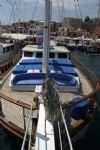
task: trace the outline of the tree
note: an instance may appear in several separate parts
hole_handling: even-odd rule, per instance
[[[91,20],[89,16],[86,16],[84,20],[84,21],[89,23],[90,21],[91,23]]]

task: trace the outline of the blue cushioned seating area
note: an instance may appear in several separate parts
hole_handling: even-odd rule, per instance
[[[63,66],[59,66],[53,65],[54,66],[50,65],[49,67],[49,71],[53,70],[57,71],[61,71],[62,73],[72,75],[77,77],[77,74],[74,68],[74,67]]]
[[[12,82],[12,85],[41,85],[42,84],[44,79],[45,79],[46,75],[47,74],[41,73],[32,73],[28,74],[20,74],[15,76]]]
[[[24,71],[27,72],[29,70],[33,70],[34,69],[34,65],[24,65]]]
[[[75,86],[77,82],[77,79],[76,81],[75,77],[69,75],[63,74],[58,74],[52,73],[48,75],[50,79],[51,78],[54,79],[57,83],[59,86]]]
[[[74,65],[67,59],[53,60],[54,59],[50,60],[49,59],[49,64],[57,66],[63,65],[61,66],[67,66],[74,67]],[[25,59],[20,62],[20,65],[35,64],[42,64],[42,59],[40,58],[36,59]]]
[[[33,64],[37,64],[35,63],[40,64],[42,63],[42,59],[25,59],[21,61],[20,64],[21,65]]]
[[[13,74],[27,73],[26,72],[24,69],[25,66],[23,65],[20,65],[16,66],[17,67],[13,70]]]
[[[29,73],[27,74],[20,74],[15,76],[12,82],[13,85],[40,85],[42,84],[44,79],[45,79],[46,75],[45,73]],[[52,73],[54,74],[48,74],[48,77],[54,79],[56,81],[59,86],[75,86],[77,82],[76,80],[73,76],[62,74],[56,74]]]
[[[75,76],[77,76],[77,74],[74,68],[75,67],[71,67],[61,66],[62,70],[63,73]]]
[[[50,65],[49,66],[49,70],[62,71],[63,71],[61,67],[62,66]]]
[[[52,60],[51,63],[53,65],[57,65],[60,66],[58,65],[67,66],[74,67],[74,65],[67,59],[61,59],[59,60]]]
[[[42,71],[42,64],[34,64],[33,66],[34,70],[38,70]]]
[[[42,71],[42,64],[35,64],[31,65],[32,64],[28,65],[21,65],[15,66],[17,67],[13,70],[13,74],[18,74],[25,73],[29,70],[38,70]]]
[[[77,120],[78,120],[85,116],[88,111],[88,107],[89,101],[88,99],[84,101],[75,105],[70,108],[71,112],[71,117]],[[82,97],[80,96],[75,96],[73,99],[73,101],[76,101]]]

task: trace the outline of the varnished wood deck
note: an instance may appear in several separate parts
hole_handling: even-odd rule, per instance
[[[60,100],[62,103],[68,101],[66,100],[70,100],[76,95],[88,95],[91,91],[92,93],[92,89],[89,83],[89,81],[87,81],[87,79],[82,75],[80,71],[77,70],[79,76],[80,82],[80,87],[78,92],[76,93],[64,93],[66,92],[62,93],[64,92],[59,93],[60,97]]]
[[[29,114],[29,110],[24,109],[25,113],[25,121],[24,123],[23,108],[13,104],[5,100],[4,101],[1,97],[2,106],[3,110],[3,114],[7,117],[8,121],[11,121],[12,122],[21,128],[24,129],[25,126],[24,125],[27,120],[27,118]],[[11,87],[10,89],[9,85],[10,75],[4,83],[1,89],[1,93],[5,94],[5,95],[10,97],[16,100],[17,101],[22,101],[27,103],[31,105],[35,94],[34,92],[21,92],[11,91]],[[80,80],[80,88],[78,93],[59,93],[60,97],[60,100],[62,103],[68,100],[70,100],[76,95],[85,95],[89,94],[92,90],[89,84],[89,81],[88,83],[85,77],[84,79],[84,76],[78,71],[79,76]]]

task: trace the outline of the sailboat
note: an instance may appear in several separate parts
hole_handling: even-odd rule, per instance
[[[90,125],[92,121],[94,114],[96,104],[95,97],[97,93],[100,88],[100,84],[98,83],[96,78],[93,73],[88,70],[81,62],[75,59],[75,57],[71,56],[69,52],[65,47],[61,46],[57,46],[54,44],[54,40],[50,42],[50,35],[49,37],[50,29],[50,0],[45,0],[45,14],[44,33],[44,37],[43,44],[39,45],[28,45],[22,49],[22,58],[18,63],[11,71],[11,76],[9,76],[2,87],[0,97],[1,95],[1,103],[0,110],[1,114],[0,119],[1,125],[23,140],[21,150],[25,149],[25,145],[28,141],[28,149],[43,150],[73,149],[73,145],[72,143],[79,139],[86,132]],[[35,105],[33,102],[33,97],[38,97],[39,101],[39,113],[37,126],[34,135],[32,129],[32,113],[34,113],[34,109]],[[87,80],[89,79],[81,72],[82,68],[89,76],[91,73],[91,80]],[[95,81],[94,85],[91,81]],[[34,138],[34,142],[32,142]]]

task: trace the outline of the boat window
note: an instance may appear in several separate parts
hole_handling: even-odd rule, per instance
[[[49,53],[49,58],[55,58],[55,53]]]
[[[58,58],[67,58],[67,54],[63,53],[58,53]]]
[[[27,57],[33,57],[33,52],[24,52],[24,56]]]
[[[43,56],[42,52],[38,52],[37,54],[36,52],[36,58],[42,58],[42,54]]]
[[[11,50],[14,50],[14,45],[11,45]]]
[[[6,47],[6,52],[9,52],[10,51],[10,47]]]
[[[4,47],[3,49],[3,53],[5,53],[6,52]]]

